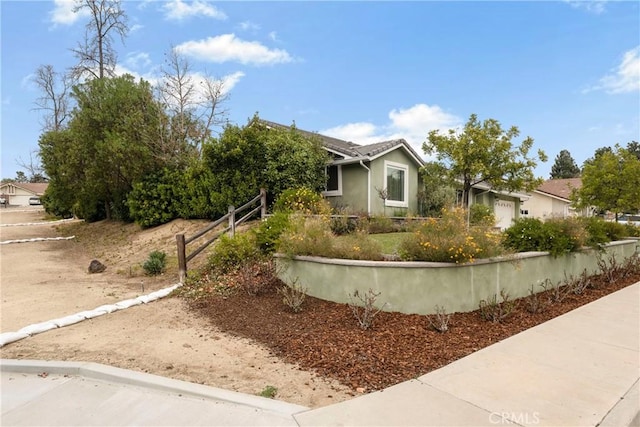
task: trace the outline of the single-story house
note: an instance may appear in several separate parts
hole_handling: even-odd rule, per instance
[[[573,190],[579,190],[582,185],[581,178],[569,178],[567,179],[551,179],[546,181],[531,193],[530,198],[521,207],[523,217],[524,216],[542,219],[550,217],[559,217],[564,218],[572,216],[588,216],[591,211],[590,209],[576,210],[572,205],[571,197]]]
[[[471,205],[478,203],[486,205],[492,208],[496,218],[496,222],[495,226],[501,229],[505,229],[511,226],[514,220],[520,218],[521,206],[531,197],[525,193],[502,191],[493,189],[490,185],[484,182],[480,182],[472,187],[471,194]]]
[[[306,136],[318,138],[331,157],[331,162],[326,166],[327,186],[323,193],[332,206],[344,209],[352,213],[365,213],[372,215],[403,216],[410,212],[418,212],[418,192],[422,187],[422,180],[419,171],[424,164],[423,160],[403,138],[366,145],[363,145],[298,129],[297,130]],[[289,128],[277,123],[261,120],[268,127]],[[386,198],[380,197],[386,193]]]
[[[48,186],[48,183],[27,183],[8,182],[0,184],[0,196],[6,200],[8,205],[26,206],[30,205],[30,199],[33,197],[41,197]]]

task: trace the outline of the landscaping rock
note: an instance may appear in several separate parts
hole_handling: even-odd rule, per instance
[[[105,271],[106,269],[106,265],[102,264],[100,261],[96,260],[92,260],[88,268],[88,270],[89,274],[100,273]]]

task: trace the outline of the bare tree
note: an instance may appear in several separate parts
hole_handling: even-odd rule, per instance
[[[127,17],[121,6],[121,0],[77,0],[78,4],[74,8],[74,13],[87,8],[90,13],[90,18],[86,25],[85,40],[72,50],[80,62],[71,70],[76,78],[85,77],[102,78],[114,75],[117,59],[116,51],[113,47],[113,36],[118,35],[123,43],[128,32]]]
[[[196,94],[191,71],[191,64],[172,47],[166,55],[165,62],[166,66],[162,68],[162,73],[163,79],[159,90],[161,99],[173,118],[173,123],[170,130],[171,136],[171,140],[178,145],[186,145],[189,132],[188,127],[190,112],[194,107]]]
[[[16,159],[16,164],[23,169],[27,171],[24,182],[46,182],[47,180],[44,174],[44,170],[41,163],[39,151],[35,150],[29,152],[29,159],[25,161],[24,159],[20,158]]]
[[[199,156],[203,142],[212,135],[212,128],[223,124],[227,111],[221,105],[228,100],[228,96],[225,92],[223,80],[204,75],[194,73],[188,60],[172,47],[166,55],[165,66],[162,70],[163,79],[158,89],[161,99],[171,118],[165,148],[170,147],[173,152],[192,153]]]
[[[221,79],[206,75],[201,83],[203,87],[203,98],[200,104],[202,111],[202,116],[204,123],[205,132],[202,136],[200,144],[202,144],[206,138],[211,136],[211,131],[212,127],[217,127],[223,124],[228,113],[228,109],[222,107],[222,105],[229,100],[229,96],[225,89],[225,82]]]
[[[37,110],[45,111],[42,121],[42,127],[44,131],[57,131],[63,128],[68,117],[69,111],[69,93],[72,86],[72,81],[69,75],[62,73],[57,73],[54,69],[52,65],[42,65],[37,68],[32,80],[40,90],[42,94],[35,102]]]

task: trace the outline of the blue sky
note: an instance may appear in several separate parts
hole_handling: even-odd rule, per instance
[[[364,144],[402,136],[418,150],[430,130],[454,128],[464,123],[471,114],[499,120],[505,128],[516,125],[522,133],[515,143],[530,135],[550,159],[536,169],[536,174],[547,179],[554,159],[561,149],[569,150],[579,166],[599,147],[640,140],[640,9],[636,1],[480,2],[196,2],[176,1],[125,1],[123,5],[131,31],[123,44],[116,40],[120,70],[157,82],[165,53],[174,45],[191,63],[193,71],[223,78],[231,100],[227,104],[229,121],[242,124],[257,111],[262,118],[341,138]],[[76,63],[70,49],[83,39],[86,17],[71,13],[71,1],[0,1],[1,24],[1,177],[15,177],[18,159],[28,160],[41,132],[39,112],[33,110],[38,93],[30,79],[37,67],[49,63],[60,72]]]

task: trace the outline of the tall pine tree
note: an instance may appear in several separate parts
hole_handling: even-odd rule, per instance
[[[575,178],[580,176],[580,169],[577,165],[575,161],[568,150],[561,150],[559,154],[556,156],[555,161],[552,167],[550,175],[551,179],[556,179]]]

